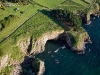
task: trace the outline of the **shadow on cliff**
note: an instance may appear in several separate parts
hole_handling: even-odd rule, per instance
[[[58,25],[62,27],[64,30],[68,30],[69,29],[65,27],[63,23],[61,23],[61,21],[56,18],[55,18],[51,16],[50,15],[50,11],[46,10],[40,10],[42,11],[38,11],[40,12],[47,16],[54,22]]]
[[[44,74],[44,75],[48,75],[49,72],[52,72],[53,74],[54,75],[61,75],[60,72],[60,71],[64,72],[66,70],[66,74],[69,73],[71,73],[68,75],[72,75],[72,70],[74,74],[75,72],[76,74],[73,75],[81,75],[81,74],[84,70],[89,69],[91,70],[95,68],[99,68],[100,66],[99,62],[100,63],[99,59],[100,61],[100,49],[99,51],[95,51],[96,48],[95,47],[97,45],[95,44],[91,45],[90,44],[90,49],[92,47],[94,49],[94,51],[90,51],[90,53],[87,49],[88,53],[87,51],[87,53],[83,55],[79,55],[75,53],[70,50],[64,49],[60,49],[63,45],[58,43],[58,42],[51,41],[47,41],[47,43],[46,43],[44,52],[40,53],[36,55],[35,56],[35,57],[40,59],[41,60],[45,62],[45,69],[46,67],[45,71],[46,70]],[[64,67],[66,66],[70,66],[71,68]],[[57,71],[59,74],[56,74]],[[100,40],[98,43],[100,44]],[[69,69],[69,71],[67,71],[67,69]],[[56,54],[57,49],[58,51]],[[94,45],[95,45],[95,46],[92,46]],[[88,50],[89,48],[87,48]],[[95,60],[94,58],[95,56]],[[83,67],[84,65],[84,69]],[[80,68],[80,72],[79,70]],[[61,50],[58,50],[59,49]],[[77,70],[77,73],[76,72]]]
[[[49,39],[46,43],[44,52],[40,53],[36,55],[35,56],[35,57],[40,59],[41,60],[45,62],[45,70],[44,75],[47,75],[51,72],[52,75],[66,75],[64,74],[61,73],[64,72],[66,69],[66,73],[67,75],[67,72],[71,74],[68,75],[72,75],[72,73],[71,71],[73,71],[69,68],[67,68],[71,70],[69,70],[70,72],[67,71],[65,66],[71,65],[69,66],[72,67],[73,67],[74,64],[73,61],[76,63],[81,63],[84,61],[80,61],[84,59],[81,59],[82,56],[76,54],[76,53],[71,51],[71,50],[66,49],[62,49],[62,47],[63,45],[58,43],[58,42],[50,40]],[[79,56],[81,57],[79,58],[78,59]],[[75,66],[74,69],[76,68]]]
[[[30,53],[32,49],[32,42],[33,36],[31,36],[30,41],[30,43],[27,50],[27,53]]]
[[[92,42],[92,44],[87,44],[86,47],[86,52],[82,57],[82,54],[79,58],[79,55],[76,54],[69,50],[69,53],[70,51],[72,55],[75,55],[72,57],[78,57],[73,59],[75,61],[77,61],[77,63],[83,63],[82,66],[84,63],[85,68],[90,69],[91,70],[95,68],[95,69],[99,67],[100,67],[100,63],[99,65],[100,61],[100,18],[96,18],[94,19],[93,19],[91,24],[89,25],[82,24],[84,25],[82,25],[85,30],[86,30],[90,37]],[[45,51],[44,52],[37,55],[35,56],[37,57],[45,62],[45,66],[49,65],[53,65],[51,64],[56,62],[54,61],[56,60],[54,56],[55,54],[54,50],[55,51],[56,50],[55,47],[51,48],[50,46],[48,49],[49,44],[48,46],[48,42],[45,46]],[[58,20],[57,19],[50,16],[49,15],[49,11],[43,10],[41,11],[39,12],[41,12],[49,17],[51,18],[49,19],[51,19],[65,30],[66,30],[66,27]],[[59,43],[54,43],[54,42],[51,44],[57,44]],[[62,57],[61,59],[63,59]],[[81,69],[83,69],[82,67]],[[78,64],[77,65],[78,67]],[[52,67],[51,68],[52,70]]]
[[[35,74],[35,70],[33,66],[32,65],[33,60],[34,62],[34,58],[27,56],[25,56],[24,59],[24,61],[20,64],[22,68],[22,75],[36,75],[38,74]]]

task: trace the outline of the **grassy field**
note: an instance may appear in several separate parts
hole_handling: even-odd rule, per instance
[[[5,10],[0,10],[4,12],[0,13],[0,15],[2,15],[4,16],[0,17],[1,19],[8,16],[8,15],[13,14],[18,16],[20,17],[16,20],[12,22],[14,23],[11,24],[1,31],[0,30],[0,35],[3,35],[1,36],[0,37],[0,41],[3,39],[13,31],[26,20],[34,14],[39,10],[41,9],[41,7],[36,5],[33,7],[33,5],[29,4],[31,5],[23,6],[19,6],[20,11],[16,11],[15,13],[14,8],[16,7],[8,8]],[[22,14],[19,12],[23,11],[25,13]],[[7,12],[8,12],[8,13],[7,14]],[[5,14],[6,15],[4,15],[4,14]]]
[[[63,29],[62,26],[59,25],[63,25],[57,20],[54,20],[49,18],[49,17],[44,14],[40,12],[41,13],[39,13],[35,16],[33,17],[28,21],[14,33],[7,39],[2,43],[0,43],[0,47],[1,53],[5,54],[6,53],[11,53],[15,55],[14,52],[17,52],[13,50],[18,50],[18,46],[17,48],[16,44],[21,37],[23,38],[27,37],[26,38],[33,35],[35,37],[33,38],[37,38],[36,39],[44,33],[48,31],[57,30]]]
[[[30,4],[25,6],[21,5],[20,6],[8,7],[4,10],[0,9],[0,20],[1,20],[10,15],[15,15],[19,17],[18,19],[14,20],[12,24],[9,25],[1,31],[0,32],[0,41],[8,35],[13,31],[20,25],[22,24],[21,28],[17,28],[19,29],[17,30],[9,37],[4,41],[1,43],[0,44],[0,58],[5,55],[8,54],[10,57],[11,58],[15,60],[19,60],[18,61],[22,59],[23,57],[24,59],[25,54],[20,51],[22,50],[20,50],[18,45],[17,45],[19,40],[20,40],[33,36],[33,40],[36,39],[37,39],[44,33],[55,30],[63,30],[67,28],[61,23],[61,22],[56,19],[49,16],[48,17],[48,12],[43,10],[39,11],[39,13],[38,13],[27,21],[25,22],[25,21],[26,20],[31,16],[37,12],[38,10],[43,9],[41,8],[43,7],[39,6],[39,4],[46,7],[51,8],[57,7],[54,9],[59,8],[66,9],[74,13],[75,13],[79,10],[83,10],[87,8],[89,5],[89,4],[81,0],[74,0],[70,1],[60,0],[55,1],[53,0],[34,0],[37,4],[34,5]],[[78,32],[72,31],[68,31],[69,34],[73,36],[72,44],[75,45],[79,44],[82,43],[77,41],[82,41],[83,38],[84,40],[85,35],[85,31],[83,28],[82,30]],[[2,74],[1,72],[0,75],[9,75],[10,71],[11,73],[12,68],[11,66],[7,66],[6,68],[2,70]],[[18,11],[14,11],[15,7],[16,8],[20,9]],[[24,22],[26,23],[23,24],[22,23]],[[80,34],[82,33],[83,35]]]
[[[96,0],[83,0],[88,3],[92,3]]]
[[[45,11],[42,12],[40,12],[35,16],[28,21],[20,28],[15,32],[12,36],[16,38],[17,37],[19,37],[19,35],[23,34],[27,35],[25,34],[30,35],[34,35],[35,38],[37,38],[43,34],[44,33],[48,31],[50,31],[58,29],[62,29],[61,26],[58,25],[63,25],[59,22],[57,21],[59,20],[51,19],[46,15],[45,16]]]
[[[1,9],[0,10],[0,20],[1,20],[8,16],[12,14],[14,15],[21,16],[21,13],[19,12],[23,12],[27,13],[28,10],[28,8],[31,12],[30,8],[33,8],[34,10],[34,6],[30,4],[31,5],[19,5],[18,7],[18,5],[11,7],[6,7],[5,10]],[[15,11],[16,7],[18,9],[19,10]],[[25,14],[24,16],[26,16]],[[28,15],[29,14],[27,14],[27,15]]]
[[[81,0],[71,0],[73,1],[79,4],[80,4],[85,7],[88,7],[88,4],[85,2]]]
[[[6,54],[9,54],[11,59],[12,58],[15,60],[19,60],[23,58],[24,54],[22,53],[17,45],[18,40],[25,38],[26,38],[33,35],[34,38],[32,39],[36,39],[44,33],[49,31],[56,30],[60,30],[64,29],[60,26],[63,25],[57,20],[51,19],[46,15],[41,12],[40,12],[37,14],[29,20],[21,27],[7,39],[3,42],[1,43],[0,44],[0,57],[1,57]],[[6,73],[8,75],[7,73],[8,73],[11,71],[7,68],[6,68],[3,73],[4,75]]]
[[[64,2],[66,0],[33,0],[37,3],[40,4],[49,8],[55,7],[56,6]]]
[[[66,1],[60,5],[56,7],[56,8],[60,9],[58,8],[65,9],[66,9],[70,11],[70,12],[77,13],[79,11],[83,11],[88,7],[85,7],[81,4],[78,3],[74,1]],[[87,5],[89,5],[88,3]]]

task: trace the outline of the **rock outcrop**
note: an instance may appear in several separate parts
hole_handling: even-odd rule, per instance
[[[40,68],[38,74],[39,75],[43,75],[45,70],[44,62],[42,60],[40,64]]]
[[[0,61],[0,70],[1,72],[2,68],[6,67],[8,63],[9,55],[7,54],[1,58]]]
[[[39,38],[37,40],[34,45],[34,47],[31,52],[32,53],[36,54],[39,53],[43,52],[45,49],[45,45],[48,40],[53,40],[53,39],[57,40],[58,36],[64,32],[64,30],[59,30],[61,31],[54,31],[45,33]]]
[[[28,47],[30,43],[30,37],[23,39],[18,42],[18,45],[21,51],[26,54],[27,52]]]
[[[30,53],[35,54],[37,54],[43,52],[45,49],[45,45],[48,40],[53,40],[57,41],[62,44],[63,44],[68,48],[72,50],[77,52],[78,53],[84,54],[85,43],[87,43],[85,42],[91,43],[91,41],[89,35],[86,33],[85,32],[80,34],[78,41],[76,46],[73,46],[72,43],[71,38],[70,40],[71,36],[66,32],[63,31],[65,30],[60,30],[62,31],[54,31],[45,33],[35,41],[32,42],[34,42],[34,46]],[[20,45],[20,49],[23,51],[27,50],[30,43],[30,41],[28,41],[32,38],[29,38],[25,39],[19,42],[21,43],[18,45]]]
[[[32,65],[35,69],[34,70],[36,75],[43,75],[45,70],[44,62],[36,58],[35,58],[32,64]]]
[[[70,36],[67,32],[63,32],[63,33],[59,35],[56,41],[58,41],[60,43],[64,45],[69,49],[71,49],[72,46]]]
[[[15,66],[13,70],[10,74],[11,75],[23,75],[22,72],[22,68],[19,64]]]
[[[30,53],[31,53],[31,57],[32,56],[39,53],[43,52],[45,49],[45,45],[48,40],[53,40],[65,45],[66,47],[74,51],[79,54],[84,54],[85,50],[84,52],[85,43],[89,43],[87,42],[91,43],[89,35],[85,32],[81,33],[78,40],[77,45],[75,46],[72,45],[71,36],[70,37],[69,33],[68,33],[63,30],[59,30],[61,31],[54,31],[45,33],[35,41],[31,41],[35,43],[31,43],[33,44],[33,47],[31,48],[33,48]],[[23,70],[23,66],[26,64],[30,64],[31,66],[31,62],[34,69],[33,71],[31,70],[26,72],[33,73],[39,75],[43,75],[43,74],[45,70],[44,62],[36,58],[32,58],[28,57],[30,58],[26,59],[25,60],[22,64],[22,66],[21,64]],[[23,51],[28,49],[28,48],[30,44],[30,39],[31,39],[33,38],[28,38],[26,39],[25,39],[19,42],[20,43],[19,46],[20,44],[20,49],[24,50]],[[17,71],[13,72],[16,73],[16,72]]]
[[[81,33],[78,40],[77,45],[72,47],[71,49],[74,51],[76,51],[76,53],[80,54],[84,54],[85,52],[85,44],[88,43],[92,43],[88,34],[86,33]]]

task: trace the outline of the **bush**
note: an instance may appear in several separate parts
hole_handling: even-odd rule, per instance
[[[4,18],[4,19],[0,21],[0,30],[1,30],[6,27],[13,23],[14,23],[14,19],[16,21],[17,18],[18,20],[18,16],[14,15],[9,15],[9,16]]]
[[[57,10],[52,10],[50,13],[51,16],[58,18],[60,18],[61,21],[65,21],[68,22],[73,26],[75,26],[76,30],[77,30],[81,27],[82,21],[80,17],[80,16],[77,15],[72,13],[67,10],[55,9]]]

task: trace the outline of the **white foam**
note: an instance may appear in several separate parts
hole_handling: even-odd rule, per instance
[[[62,50],[63,49],[67,48],[64,46],[66,45],[62,46]]]
[[[61,47],[56,50],[53,52],[57,53]]]
[[[59,48],[53,52],[57,53],[58,52]]]

